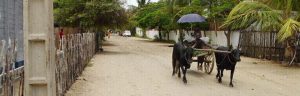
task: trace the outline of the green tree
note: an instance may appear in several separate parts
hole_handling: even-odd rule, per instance
[[[298,12],[295,16],[294,11],[299,11],[299,7],[295,5],[300,3],[295,3],[297,2],[295,1],[300,2],[300,0],[284,0],[280,2],[282,0],[269,1],[271,0],[260,0],[258,1],[245,1],[238,4],[230,13],[226,21],[222,27],[228,28],[232,30],[239,30],[248,28],[252,26],[255,26],[252,28],[257,28],[258,30],[267,31],[279,31],[277,39],[282,42],[283,41],[287,39],[296,35],[296,32],[299,32],[300,24],[295,17],[300,16]],[[264,4],[265,1],[268,4]]]
[[[78,12],[82,12],[85,8],[85,1],[83,0],[54,0],[54,13],[55,23],[59,24],[61,26],[72,26],[70,27],[79,26],[80,24],[80,19],[79,15],[82,14]]]
[[[146,19],[148,23],[148,27],[153,28],[157,28],[159,32],[159,36],[158,36],[159,38],[157,39],[162,40],[162,33],[163,35],[162,31],[164,30],[168,30],[167,31],[170,29],[170,25],[172,22],[171,15],[165,12],[166,8],[161,8],[163,9],[160,9],[151,13],[150,13],[144,18]]]
[[[300,6],[297,5],[300,3],[300,0],[256,0],[248,1],[248,0],[238,4],[230,13],[226,21],[222,26],[222,27],[231,29],[232,30],[242,30],[247,28],[251,28],[256,30],[265,31],[279,31],[277,35],[277,40],[280,42],[287,41],[287,43],[293,42],[294,41],[289,41],[294,39],[300,31],[300,24],[299,20],[300,10]],[[294,56],[291,61],[290,63],[291,65],[293,61],[296,56],[296,48],[295,51],[291,52]]]
[[[150,0],[146,1],[148,0],[137,0],[138,6],[138,7],[142,7],[148,4],[149,2],[150,4]]]
[[[124,8],[122,7],[120,2],[115,0],[92,0],[94,1],[87,2],[86,5],[84,12],[82,15],[84,19],[82,20],[84,21],[82,25],[85,26],[89,26],[102,27],[100,26],[109,27],[115,27],[119,28],[126,24],[127,24],[127,15]]]
[[[55,22],[61,26],[79,27],[83,27],[89,29],[102,29],[105,27],[109,28],[114,27],[121,27],[128,22],[127,15],[124,8],[122,7],[122,3],[118,0],[55,0],[54,3],[55,6],[54,11]]]
[[[136,22],[137,26],[141,27],[143,30],[143,37],[146,37],[146,33],[145,35],[146,29],[150,27],[149,24],[149,22],[153,21],[150,19],[149,18],[154,15],[150,14],[148,14],[154,12],[158,10],[163,7],[164,7],[164,4],[162,3],[150,3],[148,4],[143,7],[142,7],[139,9],[137,11],[132,18],[134,18],[131,20],[134,20]]]

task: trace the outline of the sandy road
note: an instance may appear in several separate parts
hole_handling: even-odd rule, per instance
[[[273,62],[243,57],[241,62],[238,63],[234,77],[234,82],[235,87],[229,87],[229,77],[230,71],[224,71],[223,83],[218,83],[215,77],[216,73],[215,68],[213,73],[209,75],[201,71],[196,71],[196,62],[192,65],[191,69],[187,71],[188,84],[184,84],[180,78],[170,76],[172,72],[171,59],[171,55],[172,49],[165,43],[156,43],[143,39],[133,37],[129,38],[114,36],[107,41],[104,47],[104,52],[97,54],[85,70],[82,75],[70,89],[65,96],[300,96],[300,68],[291,68],[283,67]]]

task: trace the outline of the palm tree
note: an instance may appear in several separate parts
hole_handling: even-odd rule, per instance
[[[279,31],[277,39],[282,42],[289,38],[293,36],[295,36],[296,32],[299,32],[300,24],[296,17],[300,17],[299,16],[300,8],[295,5],[300,3],[300,1],[300,0],[257,0],[258,1],[251,0],[253,1],[245,1],[240,3],[232,10],[224,23],[222,27],[227,28],[231,30],[238,30],[248,28],[251,26],[254,26],[259,29],[265,31],[265,30],[272,31]],[[294,2],[298,1],[299,3]]]
[[[300,16],[300,7],[296,4],[300,4],[300,0],[245,0],[237,5],[230,13],[223,25],[220,27],[226,28],[230,30],[238,30],[245,29],[251,27],[257,29],[255,30],[268,31],[279,31],[277,37],[277,41],[281,42],[285,41],[291,38],[295,38],[297,32],[300,32],[300,22],[298,21]],[[294,58],[296,54],[297,53],[294,53]]]

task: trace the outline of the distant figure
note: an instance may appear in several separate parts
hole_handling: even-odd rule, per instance
[[[59,49],[63,50],[62,49],[63,43],[63,37],[64,33],[63,29],[64,28],[60,29],[59,34],[59,38],[60,42]]]
[[[206,42],[201,39],[201,33],[198,33],[198,31],[195,35],[196,38],[194,42],[196,43],[194,44],[193,48],[202,49],[213,48],[211,46],[206,43]],[[197,57],[198,67],[197,65],[198,70],[202,70],[202,66],[204,62],[204,58],[206,57],[203,56],[199,56]]]
[[[64,34],[63,29],[60,29],[59,34],[60,39],[62,39],[62,37]]]
[[[106,35],[108,38],[109,39],[112,31],[110,30],[109,29],[106,33]]]

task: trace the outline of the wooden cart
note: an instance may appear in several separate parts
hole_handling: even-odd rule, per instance
[[[211,74],[211,73],[213,70],[215,63],[215,52],[226,53],[231,53],[228,51],[223,51],[212,49],[195,49],[196,52],[200,52],[200,53],[195,55],[195,57],[202,56],[204,56],[204,62],[202,66],[204,66],[204,70],[207,74]],[[198,60],[196,59],[193,60],[194,62],[198,62]]]

